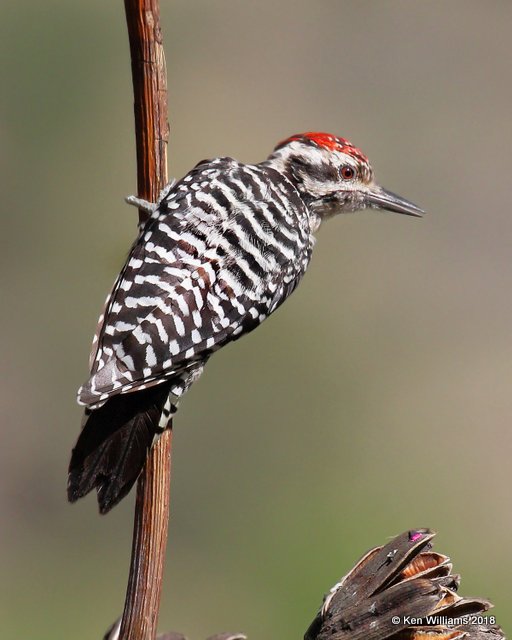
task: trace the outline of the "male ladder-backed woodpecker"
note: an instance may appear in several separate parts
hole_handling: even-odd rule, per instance
[[[251,166],[226,157],[202,161],[177,183],[166,187],[155,205],[133,198],[132,203],[147,208],[149,215],[110,294],[98,324],[90,360],[90,378],[78,391],[78,402],[85,406],[84,426],[72,454],[69,470],[68,497],[73,502],[96,487],[100,511],[106,513],[128,493],[140,473],[154,438],[168,427],[179,399],[201,373],[211,353],[254,329],[281,305],[294,290],[308,267],[315,240],[314,234],[324,220],[338,214],[372,207],[419,217],[423,212],[416,205],[376,185],[367,157],[346,139],[323,133],[308,133],[293,136],[280,143],[266,161]]]

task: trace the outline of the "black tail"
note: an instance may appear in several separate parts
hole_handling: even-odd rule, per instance
[[[91,412],[73,450],[69,467],[68,490],[68,498],[72,503],[88,493],[96,487],[100,513],[105,514],[128,493],[139,476],[156,433],[161,414],[169,393],[169,384],[160,384],[144,390],[114,396],[98,409]]]

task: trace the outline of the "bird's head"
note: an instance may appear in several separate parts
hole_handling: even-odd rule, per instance
[[[374,180],[373,170],[366,156],[347,140],[327,133],[309,132],[292,136],[278,144],[266,164],[285,174],[297,188],[310,207],[321,219],[339,213],[350,212],[367,208],[376,208],[419,217],[425,212],[413,203],[379,186]]]

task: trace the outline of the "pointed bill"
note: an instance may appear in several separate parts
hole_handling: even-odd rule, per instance
[[[420,217],[425,213],[425,211],[413,203],[398,195],[379,186],[374,186],[367,192],[367,202],[371,207],[413,216]]]

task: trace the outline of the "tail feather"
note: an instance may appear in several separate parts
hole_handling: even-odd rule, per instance
[[[101,407],[91,412],[73,450],[69,467],[68,498],[72,503],[96,488],[100,513],[106,513],[128,493],[137,479],[143,467],[155,435],[158,431],[158,425],[169,391],[168,385],[162,384],[147,389],[131,393],[113,396]]]

